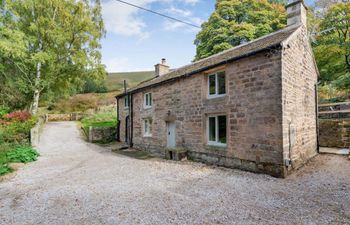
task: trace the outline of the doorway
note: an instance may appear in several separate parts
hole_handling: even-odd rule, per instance
[[[170,148],[175,148],[176,146],[176,123],[174,122],[167,122],[167,147]]]
[[[130,124],[129,120],[129,116],[126,116],[125,121],[125,142],[128,143],[129,143],[129,129],[130,131],[129,126],[129,122]]]

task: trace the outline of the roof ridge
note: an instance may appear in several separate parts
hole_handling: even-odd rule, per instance
[[[133,92],[139,89],[145,88],[151,85],[155,85],[159,83],[162,83],[168,80],[177,78],[187,74],[188,75],[197,72],[206,68],[212,67],[221,63],[236,59],[256,53],[265,49],[271,48],[274,46],[281,45],[283,42],[285,40],[298,30],[302,26],[299,24],[295,24],[297,25],[288,26],[284,28],[266,35],[258,38],[246,43],[236,46],[222,52],[213,55],[198,61],[185,65],[156,78],[138,85],[135,87],[128,90],[128,92]]]
[[[177,68],[176,70],[204,61],[224,54],[230,51],[232,51],[245,46],[253,43],[263,39],[274,35],[277,33],[278,33],[294,29],[301,26],[300,24],[295,24],[297,25],[288,26],[279,30],[273,32],[255,39],[250,41],[243,44],[238,45],[223,51],[210,56],[202,59],[185,65]],[[171,71],[163,75],[164,76],[174,71]]]

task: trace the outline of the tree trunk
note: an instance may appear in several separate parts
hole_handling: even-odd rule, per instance
[[[39,105],[40,92],[40,88],[41,72],[41,63],[40,61],[37,65],[36,77],[35,84],[35,88],[34,92],[33,101],[31,109],[32,114],[35,115],[37,114]]]

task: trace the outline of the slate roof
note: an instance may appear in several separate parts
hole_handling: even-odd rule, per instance
[[[267,49],[276,47],[281,46],[282,42],[294,33],[300,26],[290,26],[252,41],[246,43],[232,48],[222,52],[201,60],[177,69],[173,70],[168,73],[163,75],[141,83],[137,86],[133,88],[128,90],[127,93],[133,93],[150,86],[159,85],[166,82],[177,79],[184,76],[189,76],[209,69],[219,65],[224,64],[229,61],[237,60],[243,57],[246,57]],[[125,94],[124,92],[116,97],[124,96]]]

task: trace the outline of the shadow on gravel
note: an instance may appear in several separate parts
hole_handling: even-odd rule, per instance
[[[111,151],[115,153],[133,158],[139,159],[141,160],[145,160],[155,158],[157,157],[153,156],[146,152],[142,151],[134,150],[135,149],[130,149],[120,150],[116,149]]]

